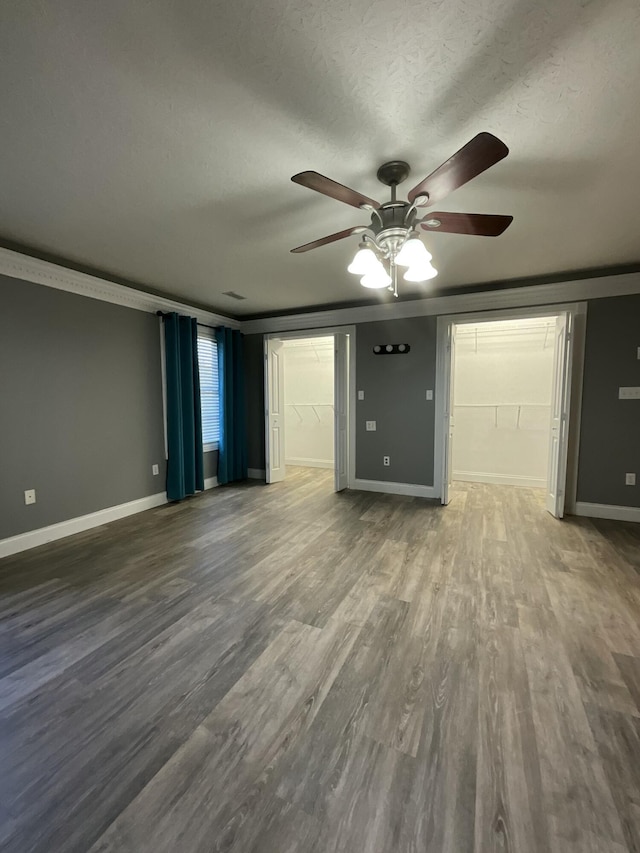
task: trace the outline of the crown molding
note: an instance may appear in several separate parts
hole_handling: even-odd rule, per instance
[[[0,248],[0,274],[102,301],[146,312],[153,313],[157,311],[187,313],[202,323],[213,326],[225,325],[238,330],[241,325],[239,321],[229,317],[194,307],[186,303],[155,295],[45,261],[8,249]]]
[[[290,331],[367,322],[371,322],[429,316],[547,305],[559,303],[568,303],[613,296],[630,295],[640,293],[640,273],[635,272],[554,283],[446,296],[433,297],[424,299],[297,314],[245,321],[240,324],[243,334],[268,333]]]
[[[427,298],[416,300],[284,315],[243,321],[195,307],[183,302],[155,295],[0,247],[0,274],[145,312],[174,311],[194,316],[201,323],[213,326],[225,325],[248,334],[273,333],[399,319],[557,304],[640,293],[640,272],[626,273],[544,284]]]

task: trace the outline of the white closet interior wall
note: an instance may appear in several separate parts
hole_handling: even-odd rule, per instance
[[[334,337],[286,340],[283,348],[284,360],[285,438],[285,460],[288,465],[334,468]]]
[[[511,484],[533,487],[544,487],[546,483],[549,447],[555,317],[538,318],[457,325],[455,346],[453,469],[453,479]]]

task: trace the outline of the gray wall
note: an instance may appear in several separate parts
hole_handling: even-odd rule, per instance
[[[359,324],[356,330],[356,387],[365,392],[365,400],[356,402],[356,478],[433,486],[434,428],[434,401],[426,401],[426,389],[435,390],[436,336],[437,321],[434,316]],[[411,348],[407,355],[374,355],[374,344],[394,344],[407,343]],[[376,432],[366,432],[365,425],[366,420],[376,420]],[[390,467],[383,467],[384,455],[390,456]]]
[[[165,473],[158,320],[152,315],[0,276],[0,539],[164,491]],[[434,403],[425,401],[425,389],[435,387],[436,317],[358,324],[356,339],[356,386],[365,392],[365,400],[356,402],[356,474],[358,478],[433,485]],[[618,401],[619,385],[640,385],[640,362],[636,356],[640,340],[640,299],[639,295],[590,301],[588,314],[577,497],[578,501],[639,507],[640,501],[640,401]],[[265,468],[262,335],[249,335],[244,338],[249,468]],[[410,343],[412,352],[405,356],[375,356],[371,348],[377,343]],[[205,454],[205,477],[216,476],[218,453]],[[35,487],[38,503],[25,507],[23,491]],[[639,486],[624,486],[624,473],[635,471]],[[377,432],[366,433],[365,420],[377,420]],[[391,456],[391,467],[383,467],[382,456]],[[160,466],[160,476],[150,473],[154,462]]]
[[[356,338],[356,390],[365,390],[365,401],[356,401],[356,474],[358,478],[433,486],[434,407],[424,399],[426,389],[435,387],[436,333],[437,320],[434,316],[412,319],[358,324]],[[617,390],[620,385],[640,385],[640,362],[637,358],[637,348],[640,344],[640,295],[591,300],[588,308],[585,365],[578,472],[577,501],[640,507],[640,401],[618,401]],[[262,334],[245,337],[246,376],[249,419],[249,466],[264,468],[263,383]],[[406,356],[375,356],[371,348],[378,343],[410,343],[412,352]],[[624,486],[625,472],[636,472],[639,486]],[[377,420],[377,432],[366,433],[365,420]],[[385,468],[381,462],[384,455],[391,456],[391,467]]]
[[[640,361],[637,357],[637,349],[640,345],[640,295],[629,296],[594,300],[589,303],[587,317],[585,357],[577,497],[578,501],[625,506],[640,506],[640,400],[618,400],[618,386],[640,386]],[[625,472],[636,472],[638,486],[633,487],[625,486]]]
[[[356,389],[365,391],[365,400],[356,402],[356,474],[359,478],[433,486],[434,423],[434,403],[426,401],[426,389],[435,389],[436,317],[417,318],[359,324],[356,329]],[[264,420],[263,335],[246,335],[245,340],[245,377],[247,392],[248,445],[249,467],[263,469],[265,465]],[[374,356],[372,346],[378,343],[409,343],[412,349],[408,355]],[[365,420],[377,420],[377,432],[365,432]],[[382,458],[385,454],[391,457],[391,467],[383,467]]]
[[[161,373],[158,319],[153,315],[14,279],[0,276],[0,539],[164,491],[165,473]],[[37,504],[24,506],[25,489],[36,489]],[[160,465],[160,475],[152,476],[152,464]]]
[[[216,450],[204,453],[204,475],[205,479],[211,478],[217,476],[219,452]]]
[[[247,448],[248,468],[265,470],[264,383],[264,373],[263,334],[244,335],[245,396],[247,424]]]

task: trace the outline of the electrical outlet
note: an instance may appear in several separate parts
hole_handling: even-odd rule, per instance
[[[433,391],[431,390],[427,390],[426,393],[426,400],[429,401],[433,400]]]
[[[155,475],[159,475],[159,465],[157,464],[153,464],[152,467],[152,474]]]
[[[34,488],[30,490],[25,490],[24,497],[25,505],[30,505],[36,503],[36,492]]]
[[[630,486],[635,486],[636,484],[636,474],[634,473],[626,473],[625,478],[625,485]]]
[[[370,421],[366,421],[366,431],[376,431],[376,422],[377,421],[374,420]]]
[[[640,345],[637,349],[637,357],[640,361]]]
[[[383,464],[385,467],[389,467],[390,465],[390,457],[388,456],[384,456],[383,459]]]

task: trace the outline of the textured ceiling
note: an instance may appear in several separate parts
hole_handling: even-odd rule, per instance
[[[402,286],[405,294],[444,292],[453,287],[640,261],[638,198],[640,119],[640,5],[637,0],[268,0],[201,1],[3,0],[0,10],[0,238],[103,270],[165,293],[239,315],[382,297],[364,291],[345,268],[357,246],[357,237],[301,255],[290,255],[289,248],[368,219],[362,212],[290,183],[291,174],[311,168],[383,201],[386,189],[374,179],[377,166],[388,158],[405,158],[412,166],[409,189],[479,131],[492,131],[509,145],[510,157],[449,197],[441,209],[514,214],[514,225],[498,239],[438,234],[425,237],[441,275],[426,285]],[[221,294],[229,289],[247,296],[241,303]]]

